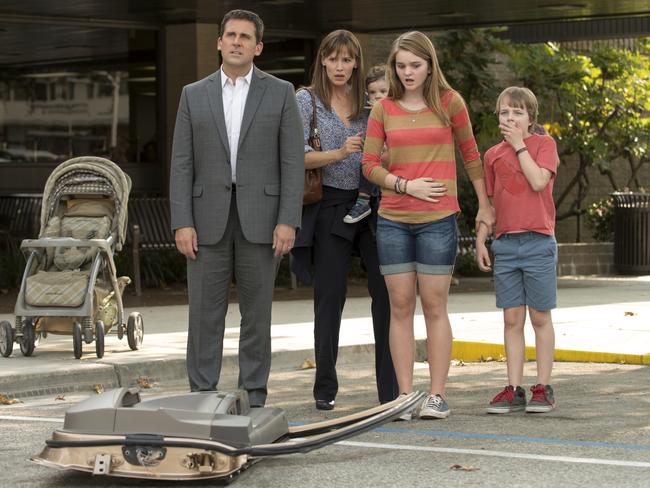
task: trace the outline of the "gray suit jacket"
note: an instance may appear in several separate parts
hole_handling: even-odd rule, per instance
[[[302,125],[292,85],[254,68],[242,120],[236,167],[237,192],[233,194],[231,190],[230,154],[223,108],[220,71],[183,88],[176,120],[173,142],[170,181],[171,231],[184,227],[195,227],[200,245],[216,244],[222,237],[228,220],[231,196],[236,195],[238,213],[244,237],[252,243],[272,243],[274,227],[278,224],[286,224],[296,228],[300,226],[304,172],[304,151],[302,139]]]

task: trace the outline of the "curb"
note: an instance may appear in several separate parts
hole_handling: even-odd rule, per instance
[[[0,379],[0,392],[9,398],[27,398],[75,392],[93,393],[93,385],[101,384],[105,389],[137,386],[140,378],[145,377],[149,383],[165,383],[186,380],[186,359],[155,359],[142,361],[131,361],[120,364],[94,364],[80,369],[72,368],[51,371],[46,374],[22,374]],[[636,355],[559,349],[555,351],[555,361],[613,363],[643,365],[650,365],[650,354]],[[463,341],[452,341],[452,358],[466,362],[483,362],[493,360],[502,360],[505,355],[504,345],[499,344]],[[307,359],[313,359],[313,349],[304,350],[275,351],[272,355],[272,370],[300,370],[300,365]],[[374,361],[374,344],[360,344],[339,347],[339,365]],[[238,371],[238,355],[228,355],[223,358],[221,375],[236,375]],[[420,362],[427,360],[426,339],[417,339],[416,344],[416,360]],[[535,347],[526,347],[526,360],[535,360]]]
[[[582,362],[615,363],[641,365],[650,365],[650,354],[643,354],[639,355],[631,354],[575,350],[555,349],[555,362]],[[459,341],[453,341],[452,350],[452,358],[468,362],[486,361],[489,358],[499,359],[505,357],[505,349],[503,344],[483,343],[479,342]],[[526,360],[535,360],[536,356],[535,348],[531,346],[527,346],[525,352]]]
[[[115,369],[112,365],[100,364],[94,364],[81,370],[75,369],[67,369],[53,370],[47,373],[37,373],[15,374],[10,377],[0,378],[0,392],[9,398],[27,398],[50,395],[55,395],[72,392],[87,391],[92,392],[93,385],[102,384],[105,389],[116,388],[120,386]]]

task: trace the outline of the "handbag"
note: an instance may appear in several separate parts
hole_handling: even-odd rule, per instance
[[[323,196],[322,181],[322,172],[321,168],[305,169],[304,181],[303,206],[315,203],[321,200]],[[316,151],[321,151],[321,143],[317,124],[315,95],[310,90],[305,88],[310,94],[312,105],[312,115],[310,123],[310,131],[308,139],[308,145]]]

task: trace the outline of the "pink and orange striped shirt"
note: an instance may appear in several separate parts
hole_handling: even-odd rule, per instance
[[[442,107],[451,118],[451,126],[445,126],[441,118],[432,112],[430,108],[418,111],[410,111],[404,108],[396,100],[384,99],[375,104],[370,114],[365,141],[363,160],[363,171],[366,178],[381,187],[388,173],[410,180],[422,177],[430,177],[446,184],[448,192],[438,203],[427,202],[408,195],[397,194],[390,189],[383,189],[379,212],[384,218],[405,223],[426,223],[446,217],[460,211],[457,195],[456,166],[454,142],[458,145],[469,177],[472,181],[483,178],[483,169],[466,106],[461,96],[456,91],[447,91],[441,96]],[[386,170],[381,164],[381,154],[385,142],[387,147],[389,164]]]

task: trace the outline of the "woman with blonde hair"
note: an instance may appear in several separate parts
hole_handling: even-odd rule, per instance
[[[304,207],[302,225],[293,252],[293,270],[304,283],[312,278],[306,271],[313,255],[314,311],[314,328],[316,371],[313,392],[317,409],[328,410],[334,408],[338,387],[336,365],[342,313],[346,299],[348,269],[353,252],[358,251],[367,272],[375,340],[375,362],[379,402],[383,403],[393,400],[397,395],[397,385],[388,342],[388,330],[390,322],[389,302],[385,282],[379,270],[376,241],[371,227],[375,220],[372,216],[353,223],[344,223],[344,217],[356,202],[361,174],[360,166],[368,113],[364,108],[365,103],[362,50],[357,38],[348,30],[336,30],[327,35],[320,44],[314,66],[311,85],[307,89],[298,91],[297,98],[303,123],[305,147],[305,169],[322,168],[323,196],[322,201]],[[312,101],[316,106],[316,119],[322,151],[316,151],[308,145],[313,108]]]
[[[494,213],[487,197],[481,161],[465,104],[461,96],[450,87],[441,70],[432,41],[421,32],[413,31],[399,36],[393,44],[387,64],[389,85],[388,97],[375,104],[370,115],[364,149],[363,165],[364,173],[369,180],[383,188],[377,227],[377,236],[380,267],[388,288],[391,310],[390,347],[401,394],[412,392],[415,349],[413,324],[417,289],[419,289],[427,332],[427,354],[430,376],[430,394],[419,409],[420,418],[445,418],[451,413],[446,398],[445,387],[451,356],[452,334],[447,311],[448,293],[458,245],[456,216],[459,211],[456,177],[455,144],[460,149],[466,171],[472,182],[479,201],[477,219],[491,228],[494,222]],[[385,142],[388,152],[388,167],[382,167],[380,158]]]

